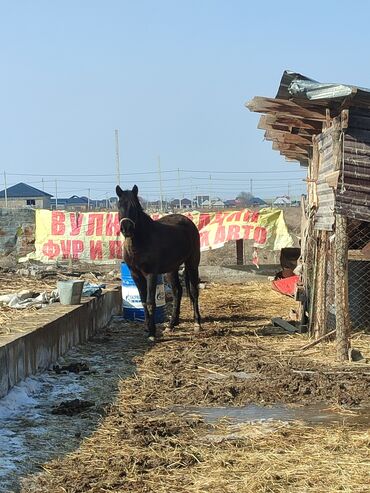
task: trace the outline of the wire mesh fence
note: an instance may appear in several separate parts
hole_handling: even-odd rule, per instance
[[[352,219],[348,219],[347,229],[348,243],[348,291],[350,323],[352,330],[361,330],[370,331],[370,223]],[[335,290],[335,256],[334,235],[332,235],[327,245],[326,258],[325,287],[326,331],[327,332],[336,328],[336,315],[337,311],[336,307]],[[316,302],[316,309],[320,305]],[[319,263],[323,259],[318,259]]]
[[[370,223],[352,219],[348,221],[348,259],[348,279],[349,301],[349,309],[352,328],[370,330]]]

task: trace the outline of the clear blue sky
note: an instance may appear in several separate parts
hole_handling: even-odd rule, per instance
[[[255,194],[266,198],[287,191],[287,184],[298,194],[304,190],[298,164],[285,162],[263,139],[263,133],[256,128],[259,116],[245,109],[244,103],[255,95],[274,96],[284,69],[294,70],[321,81],[350,83],[370,87],[368,56],[370,49],[369,29],[370,7],[366,1],[252,2],[237,0],[189,0],[183,1],[145,0],[0,0],[0,47],[2,74],[0,81],[1,100],[0,169],[6,171],[9,185],[22,180],[41,188],[41,177],[17,176],[10,173],[30,173],[45,175],[45,189],[54,194],[54,175],[72,175],[57,178],[60,197],[90,192],[93,198],[114,194],[115,172],[114,129],[120,130],[122,186],[127,187],[137,183],[143,196],[158,197],[157,162],[159,153],[163,171],[181,168],[182,192],[187,196],[196,190],[207,194],[210,186],[214,195],[229,199],[242,190],[249,190],[251,177]],[[164,196],[178,197],[177,173],[163,173]],[[274,170],[277,174],[231,175],[213,173],[217,171],[265,171]],[[208,170],[203,175],[192,171]],[[146,172],[136,176],[127,173]],[[106,177],[92,176],[107,173]]]

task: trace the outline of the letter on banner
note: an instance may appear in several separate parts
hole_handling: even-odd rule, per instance
[[[93,260],[101,260],[103,257],[102,245],[102,241],[100,240],[96,240],[98,241],[91,240],[90,243],[90,259]]]
[[[62,212],[56,211],[52,211],[51,228],[51,234],[54,235],[64,235],[65,233],[65,214]]]
[[[122,259],[123,256],[122,241],[109,240],[109,251],[110,253],[109,258],[112,259],[116,259],[114,258],[121,259]]]
[[[51,240],[48,240],[43,246],[42,250],[44,255],[48,257],[51,260],[57,258],[60,253],[60,249],[59,245],[55,242]]]
[[[224,226],[218,226],[217,230],[216,231],[215,238],[214,243],[215,241],[215,245],[221,244],[225,242],[226,235],[225,228]]]
[[[253,228],[253,226],[249,225],[242,225],[242,227],[244,230],[244,234],[243,239],[247,240],[248,239],[250,238],[250,233]]]
[[[228,227],[227,240],[227,241],[238,240],[240,237],[240,226],[236,225],[231,225]]]
[[[83,251],[84,251],[84,245],[83,241],[79,240],[72,240],[72,255],[74,259],[78,259]]]
[[[106,236],[114,236],[116,237],[120,235],[120,228],[118,216],[118,213],[113,214],[109,213],[106,216]]]
[[[229,214],[226,219],[227,222],[239,221],[241,220],[241,216],[243,211],[238,211]]]
[[[259,213],[258,211],[254,211],[251,218],[251,222],[258,222],[259,217]]]
[[[93,213],[92,214],[88,214],[88,221],[87,236],[102,236],[103,232],[103,214],[99,214]]]
[[[67,259],[70,258],[71,250],[71,240],[61,240],[61,248],[63,259]]]
[[[200,231],[200,244],[201,248],[204,247],[209,247],[209,231]]]
[[[267,232],[266,228],[257,226],[254,231],[254,241],[259,244],[263,245],[266,241],[267,236]]]
[[[84,215],[80,213],[76,212],[77,213],[72,213],[70,214],[71,232],[71,236],[76,236],[80,234]]]

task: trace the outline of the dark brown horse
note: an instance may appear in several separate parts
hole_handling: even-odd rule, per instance
[[[157,275],[166,273],[173,292],[173,310],[169,325],[170,331],[179,323],[179,319],[182,290],[178,272],[180,265],[185,264],[185,283],[194,309],[195,332],[199,331],[201,327],[201,321],[198,304],[198,292],[199,276],[198,270],[200,259],[200,239],[198,229],[191,220],[180,214],[167,215],[156,221],[152,220],[143,210],[138,199],[138,188],[136,184],[132,189],[123,191],[118,185],[115,190],[119,198],[118,207],[121,233],[125,236],[124,251],[124,260],[129,268],[132,276],[139,291],[145,314],[145,323],[149,333],[149,340],[154,342],[156,331],[154,316]]]

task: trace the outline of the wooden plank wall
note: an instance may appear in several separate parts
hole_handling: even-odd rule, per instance
[[[339,179],[338,186],[336,193],[336,212],[351,218],[358,219],[364,221],[370,221],[370,111],[354,108],[349,111],[348,127],[345,131],[343,135],[342,173]]]
[[[332,176],[332,175],[335,170],[336,161],[335,160],[335,140],[337,136],[337,132],[335,127],[330,127],[322,132],[317,138],[319,157],[317,183],[317,194],[318,208],[315,217],[315,229],[323,231],[332,231],[334,222],[334,217],[335,197],[334,190],[328,183],[328,177]]]

